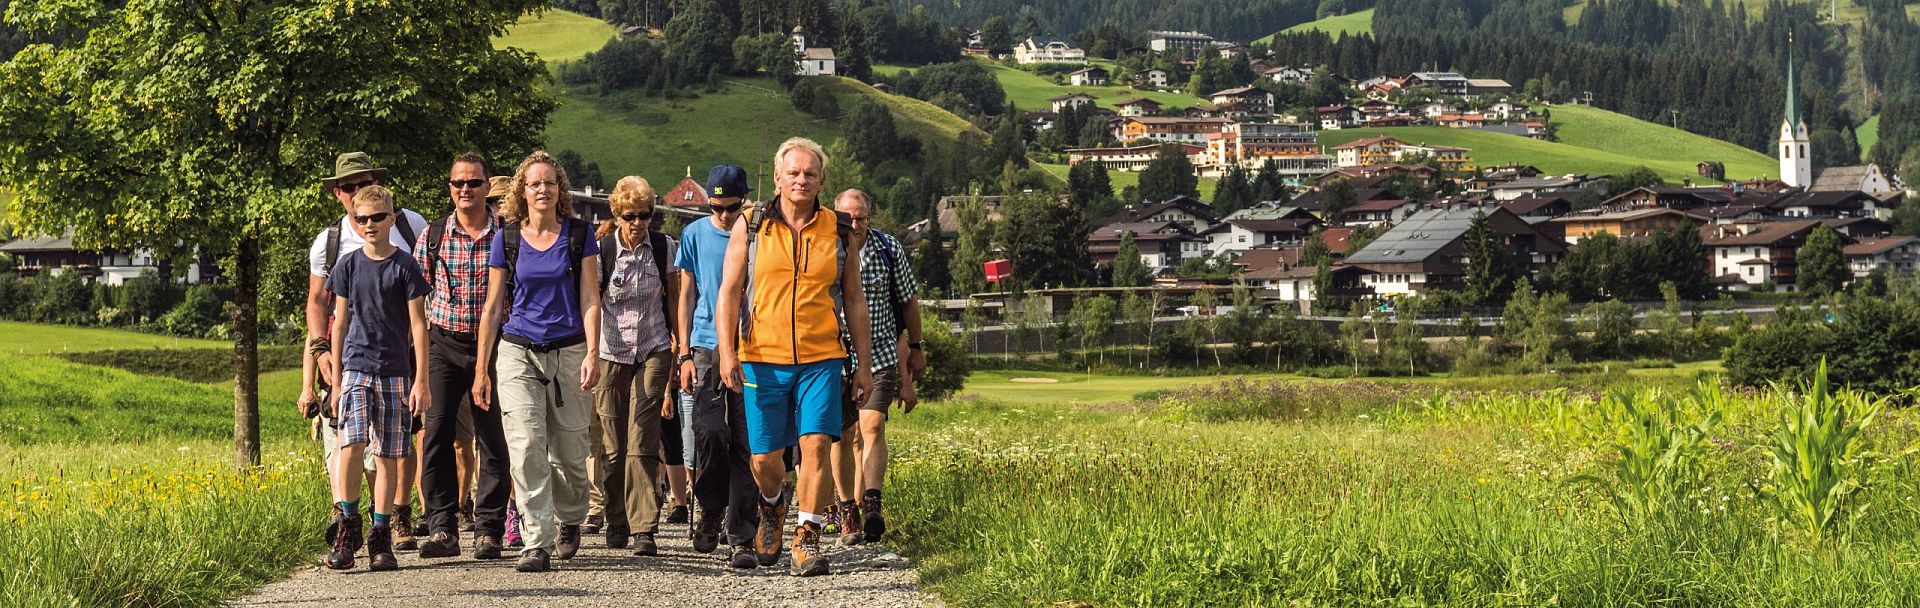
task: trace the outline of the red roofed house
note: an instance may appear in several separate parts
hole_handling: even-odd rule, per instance
[[[1906,274],[1914,271],[1916,258],[1920,253],[1920,238],[1912,236],[1894,236],[1888,237],[1862,239],[1857,243],[1845,246],[1844,254],[1855,279],[1864,278],[1876,270]]]
[[[696,210],[703,214],[707,213],[708,197],[704,187],[691,176],[691,169],[689,166],[685,177],[662,195],[662,200],[671,207],[678,209]],[[747,193],[736,193],[743,196]]]

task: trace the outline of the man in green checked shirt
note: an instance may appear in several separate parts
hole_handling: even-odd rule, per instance
[[[869,196],[854,188],[837,195],[834,208],[852,218],[854,229],[867,231],[866,246],[860,249],[862,283],[872,321],[872,362],[860,361],[857,356],[849,355],[849,375],[856,365],[870,365],[875,386],[862,403],[853,403],[853,390],[844,393],[849,401],[842,417],[844,429],[833,453],[834,478],[839,501],[829,514],[829,524],[837,520],[843,546],[878,541],[886,529],[882,512],[882,493],[887,455],[885,428],[889,407],[897,396],[907,413],[917,405],[912,380],[926,370],[920,311],[915,299],[916,285],[905,248],[894,237],[869,226],[874,207]]]

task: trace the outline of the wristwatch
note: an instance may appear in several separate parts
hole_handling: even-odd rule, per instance
[[[687,354],[682,354],[677,357],[676,362],[681,363],[689,362],[694,360],[694,356],[690,353],[685,353]]]
[[[925,344],[924,339],[920,341],[912,341],[908,343],[909,348],[915,350],[922,350]]]

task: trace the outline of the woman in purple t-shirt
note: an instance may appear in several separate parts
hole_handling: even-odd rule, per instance
[[[570,559],[578,550],[581,524],[587,513],[588,428],[594,410],[589,392],[598,381],[599,322],[598,247],[585,221],[574,218],[566,175],[552,156],[538,150],[521,162],[500,210],[506,229],[496,232],[491,249],[489,291],[478,334],[478,360],[493,361],[493,370],[483,363],[477,371],[472,398],[478,408],[490,408],[489,380],[495,378],[508,449],[510,471],[523,529],[524,545],[516,568],[523,572],[547,571],[551,558]]]

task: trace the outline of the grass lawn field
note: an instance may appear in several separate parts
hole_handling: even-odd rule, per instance
[[[1365,10],[1318,20],[1293,26],[1282,30],[1279,34],[1290,34],[1308,31],[1322,31],[1337,39],[1345,35],[1371,34],[1373,30],[1372,21],[1375,9],[1370,8]],[[1272,42],[1273,34],[1254,41],[1258,43]]]
[[[1592,108],[1573,106],[1553,106],[1554,119],[1561,123],[1558,143],[1486,131],[1428,126],[1321,131],[1321,143],[1328,147],[1374,135],[1388,135],[1413,143],[1425,143],[1469,148],[1476,165],[1484,167],[1512,162],[1533,165],[1550,174],[1579,173],[1619,174],[1639,165],[1647,165],[1674,184],[1685,178],[1700,182],[1694,163],[1705,160],[1725,161],[1729,179],[1777,175],[1777,163],[1758,153],[1726,142]]]
[[[1902,606],[1920,591],[1910,565],[1920,558],[1920,505],[1913,502],[1920,471],[1909,462],[1885,462],[1851,472],[1865,489],[1852,497],[1861,516],[1815,540],[1746,485],[1788,483],[1770,475],[1764,450],[1794,400],[1780,393],[1730,393],[1709,386],[1696,397],[1633,396],[1635,402],[1707,427],[1707,437],[1670,448],[1635,448],[1635,427],[1668,438],[1661,414],[1636,419],[1624,401],[1597,397],[1603,388],[1637,389],[1634,376],[1570,390],[1461,389],[1449,382],[1391,383],[1329,381],[1268,385],[1223,379],[1126,408],[1094,408],[1030,401],[937,403],[896,419],[887,505],[896,545],[915,558],[920,579],[948,605],[1171,606],[1520,606],[1575,605]],[[1898,450],[1917,438],[1913,411],[1897,411],[1861,435],[1872,448]],[[1631,474],[1666,454],[1687,472],[1638,482]],[[1147,384],[1129,379],[1107,383],[1118,391]],[[1652,504],[1650,516],[1630,505]]]
[[[769,79],[734,79],[725,90],[691,99],[648,98],[633,90],[600,95],[596,87],[554,84],[561,103],[552,115],[545,134],[551,148],[575,150],[599,166],[609,183],[625,175],[642,175],[662,191],[686,176],[690,166],[700,179],[708,167],[724,163],[741,165],[756,175],[769,164],[772,149],[789,136],[806,136],[826,144],[841,134],[836,126],[796,111],[776,83]]]
[[[290,407],[298,386],[298,370],[264,375],[262,394],[263,467],[241,473],[232,468],[232,382],[200,384],[75,363],[37,353],[125,348],[204,348],[228,346],[222,342],[175,339],[133,332],[0,322],[0,410],[8,413],[0,424],[0,504],[9,549],[31,566],[0,573],[0,606],[212,606],[285,574],[318,551],[328,494],[316,445],[305,440],[305,421]]]
[[[551,9],[524,18],[508,30],[507,35],[495,40],[495,46],[520,48],[534,53],[549,62],[578,59],[590,52],[598,50],[618,34],[616,29],[608,22],[563,10]]]
[[[1210,105],[1204,100],[1187,94],[1137,90],[1124,86],[1089,87],[1056,84],[1048,78],[1029,72],[986,61],[986,66],[1006,91],[1010,100],[1022,111],[1048,110],[1052,107],[1049,99],[1070,93],[1084,93],[1095,97],[1097,106],[1112,108],[1116,102],[1136,97],[1145,97],[1157,101],[1169,109]]]
[[[1861,150],[1863,160],[1868,159],[1872,149],[1879,139],[1880,115],[1876,114],[1865,121],[1856,129],[1856,138]]]
[[[1126,186],[1137,186],[1141,175],[1137,172],[1115,171],[1108,172],[1111,189],[1117,197]],[[1197,187],[1203,200],[1211,200],[1217,185],[1217,179],[1199,178]],[[1067,177],[1070,167],[1066,165],[1036,163],[1037,166],[1058,177],[1064,181]]]
[[[23,323],[0,321],[0,356],[57,352],[103,350],[117,348],[231,348],[231,342],[192,339],[117,330]]]

